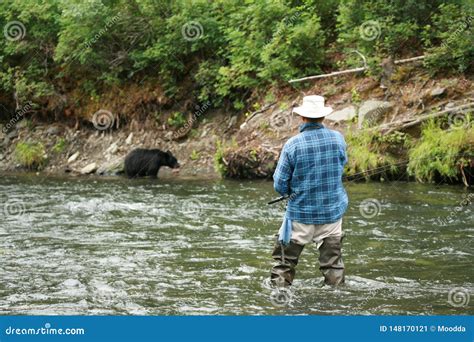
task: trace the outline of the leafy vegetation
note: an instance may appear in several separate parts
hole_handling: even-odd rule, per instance
[[[474,154],[474,122],[468,115],[464,125],[451,125],[451,127],[447,132],[443,130],[441,121],[430,120],[423,128],[420,141],[409,151],[409,159],[408,170],[410,174],[415,176],[420,181],[435,181],[441,177],[451,181],[459,180],[461,166],[469,165],[469,160]]]
[[[19,142],[15,148],[15,155],[18,162],[24,167],[30,170],[36,170],[41,169],[45,165],[46,161],[46,157],[45,150],[43,144],[36,142]]]
[[[223,177],[225,177],[227,172],[227,168],[225,163],[224,160],[225,148],[224,143],[218,140],[216,143],[216,151],[214,155],[214,166],[216,171]]]
[[[358,180],[360,178],[370,179],[374,171],[381,172],[376,175],[379,177],[389,173],[394,173],[398,171],[396,160],[396,158],[388,154],[384,145],[385,142],[380,134],[375,134],[368,130],[357,131],[349,130],[345,138],[348,146],[348,162],[346,165],[345,174],[349,177],[357,175]]]
[[[67,145],[66,141],[63,137],[59,138],[56,144],[52,147],[52,151],[57,154],[58,154],[62,153],[65,149]]]
[[[447,0],[388,2],[384,0],[324,0],[274,1],[252,0],[242,3],[229,0],[208,1],[204,0],[189,1],[113,0],[68,1],[46,0],[12,0],[0,2],[0,26],[4,29],[14,22],[21,22],[19,35],[12,30],[8,39],[0,39],[0,89],[6,95],[1,100],[14,109],[13,93],[20,102],[31,101],[39,104],[45,114],[52,117],[55,106],[73,106],[90,101],[99,101],[106,92],[125,83],[140,84],[144,81],[159,84],[165,95],[178,101],[191,96],[198,101],[211,100],[215,107],[225,102],[240,110],[247,106],[246,100],[255,93],[266,94],[269,88],[283,86],[288,79],[337,68],[341,65],[361,65],[360,57],[353,53],[354,48],[367,56],[369,65],[374,66],[384,56],[407,57],[427,52],[433,55],[426,62],[431,71],[466,71],[471,69],[474,50],[470,0]]]
[[[182,127],[186,123],[186,119],[183,113],[181,112],[175,112],[168,118],[167,123],[172,127],[178,128]]]

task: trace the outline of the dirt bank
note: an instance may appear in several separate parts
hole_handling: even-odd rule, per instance
[[[400,123],[400,130],[410,130],[415,137],[419,132],[419,123],[405,128],[402,124],[431,113],[445,111],[449,120],[468,111],[448,111],[464,105],[469,111],[469,105],[473,100],[474,89],[472,79],[461,77],[431,79],[428,75],[414,69],[405,68],[397,72],[389,89],[381,89],[378,81],[368,77],[346,76],[337,80],[331,79],[307,82],[302,89],[273,94],[262,99],[256,99],[251,111],[231,112],[220,109],[208,109],[196,116],[197,111],[188,110],[187,122],[178,127],[170,127],[169,120],[171,113],[159,119],[152,118],[126,123],[112,129],[100,130],[91,125],[48,123],[38,120],[25,118],[13,124],[3,125],[0,135],[0,170],[12,172],[25,170],[18,159],[15,149],[20,142],[39,142],[44,148],[44,163],[39,170],[43,173],[81,175],[89,174],[112,175],[119,173],[124,156],[136,147],[155,148],[172,151],[183,166],[179,176],[186,177],[196,175],[214,177],[220,177],[219,173],[232,178],[266,178],[271,177],[281,147],[288,138],[297,133],[299,118],[290,115],[292,106],[299,102],[304,94],[323,94],[336,111],[324,122],[327,126],[345,133],[376,127],[382,131],[397,130]],[[161,171],[164,175],[171,172],[164,167]],[[183,104],[184,109],[190,104]]]

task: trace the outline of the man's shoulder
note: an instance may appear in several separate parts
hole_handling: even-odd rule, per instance
[[[330,129],[326,129],[326,130],[328,133],[329,134],[336,138],[336,139],[344,141],[344,137],[342,133],[336,130]]]

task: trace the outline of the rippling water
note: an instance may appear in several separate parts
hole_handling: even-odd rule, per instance
[[[347,183],[351,205],[342,224],[345,231],[344,252],[347,273],[345,285],[336,289],[324,286],[318,269],[315,247],[308,245],[303,253],[293,288],[286,295],[290,302],[280,305],[268,284],[273,237],[279,226],[283,213],[281,206],[267,206],[266,202],[275,196],[270,182],[250,182],[162,179],[158,180],[44,178],[32,175],[20,176],[5,176],[0,179],[0,314],[141,314],[158,315],[231,314],[474,314],[473,217],[472,193],[460,187],[425,185],[409,183]]]

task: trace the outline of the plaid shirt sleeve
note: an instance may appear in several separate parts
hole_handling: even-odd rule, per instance
[[[284,145],[273,177],[274,181],[274,188],[279,194],[284,195],[290,195],[290,183],[294,168],[291,162],[289,152],[289,145],[288,143]]]

